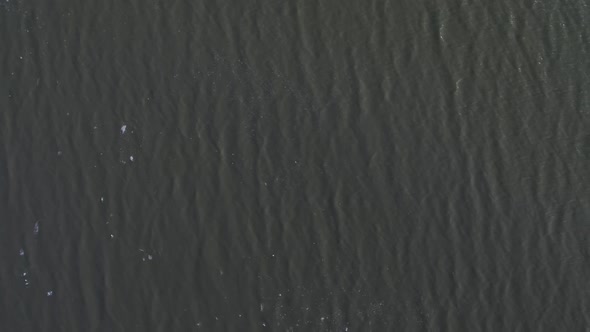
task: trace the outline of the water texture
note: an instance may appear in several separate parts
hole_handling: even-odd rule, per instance
[[[590,6],[579,0],[493,1],[444,0],[286,1],[255,0],[152,1],[71,1],[1,0],[0,11],[0,331],[588,331],[590,327],[590,79]]]

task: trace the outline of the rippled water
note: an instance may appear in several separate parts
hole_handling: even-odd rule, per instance
[[[589,7],[584,1],[393,1],[379,0],[357,1],[57,1],[8,0],[0,2],[0,331],[580,331],[589,329],[590,130],[589,57]]]

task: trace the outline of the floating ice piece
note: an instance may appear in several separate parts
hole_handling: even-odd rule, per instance
[[[100,200],[102,202],[104,202],[104,197],[101,197]]]
[[[126,127],[128,126],[124,125],[120,128],[121,134],[124,134],[126,130]]]
[[[109,236],[112,238],[114,238],[114,235],[112,234]]]
[[[24,249],[20,249],[19,251],[19,255],[21,256],[24,256],[25,254]]]
[[[152,260],[153,257],[150,255],[146,256],[148,257],[148,260]]]
[[[52,292],[51,290],[47,292],[47,296],[50,297],[53,295],[53,290]]]
[[[129,157],[130,161],[134,162],[132,161],[134,161],[134,157],[132,156]]]

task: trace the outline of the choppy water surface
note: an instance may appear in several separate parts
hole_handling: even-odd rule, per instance
[[[590,7],[583,1],[310,1],[227,0],[211,1],[59,1],[7,0],[0,6],[0,331],[580,331],[589,329],[590,131],[589,65]]]

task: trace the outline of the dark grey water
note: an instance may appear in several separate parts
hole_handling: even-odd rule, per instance
[[[310,1],[228,0],[210,1],[65,1],[1,0],[0,19],[0,331],[586,331],[590,329],[590,236],[590,49],[589,5],[579,0],[497,1]]]

